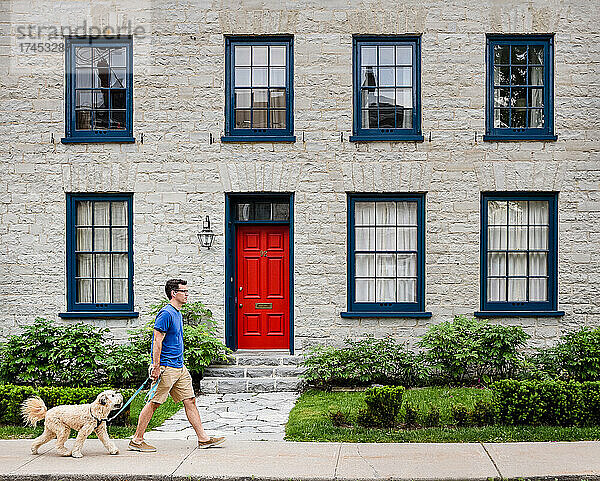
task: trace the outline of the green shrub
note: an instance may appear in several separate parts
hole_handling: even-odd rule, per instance
[[[555,346],[539,349],[532,359],[532,363],[534,367],[533,375],[548,379],[556,379],[580,381],[595,381],[600,380],[600,327],[592,329],[585,327],[576,331],[563,335]]]
[[[340,348],[319,346],[313,347],[305,358],[303,363],[305,370],[303,377],[312,384],[322,387],[334,385],[363,385],[375,383],[384,384],[401,384],[407,386],[414,386],[426,384],[428,373],[424,366],[420,355],[411,352],[403,345],[399,344],[391,338],[378,339],[369,337],[355,341],[347,339],[344,347]]]
[[[521,368],[524,362],[524,358],[520,351],[529,337],[520,326],[510,326],[492,325],[486,320],[480,320],[463,316],[456,316],[453,321],[430,326],[428,330],[419,342],[420,346],[427,349],[425,356],[426,361],[437,371],[443,380],[459,384],[474,380],[487,378],[498,379],[514,376]]]
[[[142,327],[134,329],[129,331],[128,343],[113,346],[106,360],[105,366],[108,383],[113,386],[138,386],[148,377],[148,366],[150,362],[150,352],[153,328],[151,322]]]
[[[419,414],[420,416],[419,408],[413,403],[408,401],[404,403],[404,424],[408,427],[416,427],[418,424]]]
[[[22,334],[10,336],[7,342],[3,344],[0,359],[0,380],[7,383],[40,385],[89,386],[103,381],[102,366],[107,354],[107,345],[102,336],[107,330],[82,323],[60,326],[55,325],[53,321],[37,317],[33,324],[25,326]]]
[[[465,405],[461,404],[455,404],[451,406],[451,416],[453,423],[457,426],[463,427],[468,425],[470,421],[469,418],[469,409]]]
[[[366,426],[389,427],[395,426],[397,422],[396,420],[402,404],[402,397],[405,390],[403,386],[380,386],[370,388],[365,391],[364,397],[367,408],[360,411],[358,417],[358,423]]]
[[[195,326],[202,323],[212,323],[213,321],[212,313],[202,302],[199,301],[195,302],[190,302],[183,305],[181,309],[182,318],[184,326]],[[149,314],[154,317],[156,316],[161,309],[167,305],[169,301],[165,297],[158,302],[150,306]]]
[[[47,386],[43,387],[21,386],[9,384],[0,384],[0,423],[13,424],[22,424],[23,422],[20,411],[21,405],[26,398],[33,396],[38,396],[42,398],[48,409],[60,405],[75,405],[89,403],[93,402],[100,392],[110,388],[106,387],[68,388],[70,387],[51,387]],[[121,425],[130,424],[129,413],[129,406],[111,423]],[[136,392],[132,389],[119,390],[123,397],[125,402]],[[111,415],[116,414],[115,410]]]
[[[494,406],[492,402],[480,399],[476,401],[476,402],[472,410],[470,411],[469,416],[470,425],[475,426],[484,426],[493,425],[495,421],[495,415]]]
[[[423,417],[423,425],[426,427],[438,427],[440,424],[440,412],[439,407],[430,403]]]
[[[509,425],[547,425],[570,426],[585,426],[596,425],[600,419],[600,382],[551,381],[529,381],[503,380],[492,384],[494,409],[497,422]]]

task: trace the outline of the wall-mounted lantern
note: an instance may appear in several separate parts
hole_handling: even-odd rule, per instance
[[[210,220],[207,214],[203,223],[203,227],[201,232],[197,234],[201,246],[210,249],[215,235],[210,226]]]

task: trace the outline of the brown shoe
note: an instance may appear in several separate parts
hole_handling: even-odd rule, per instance
[[[141,443],[137,443],[132,440],[129,443],[128,448],[129,450],[143,452],[155,452],[157,451],[156,447],[147,444],[143,439]]]
[[[225,437],[210,437],[209,440],[205,441],[199,441],[198,444],[198,448],[203,449],[211,447],[214,447],[223,444],[225,440]]]

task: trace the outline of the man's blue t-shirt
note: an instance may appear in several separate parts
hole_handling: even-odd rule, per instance
[[[165,334],[162,345],[160,360],[160,365],[178,368],[183,368],[183,325],[181,312],[175,308],[170,304],[167,305],[161,309],[157,315],[154,326],[155,329]]]

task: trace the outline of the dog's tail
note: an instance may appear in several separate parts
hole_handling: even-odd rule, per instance
[[[24,420],[27,425],[36,426],[37,422],[45,418],[47,410],[46,406],[43,400],[39,397],[35,396],[29,398],[24,401],[21,407],[21,413]]]

